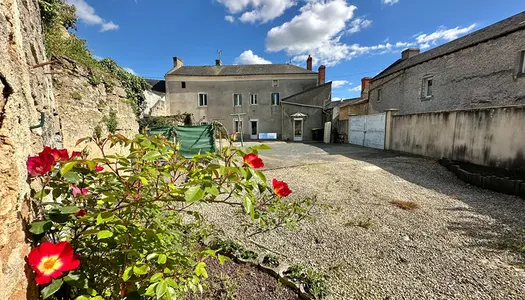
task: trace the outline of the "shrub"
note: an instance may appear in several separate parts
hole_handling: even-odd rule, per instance
[[[108,116],[105,116],[103,120],[105,122],[106,126],[107,129],[109,133],[115,134],[117,130],[118,122],[116,114],[116,111],[111,108],[110,109]]]
[[[135,298],[179,299],[203,289],[202,283],[207,277],[206,258],[218,258],[222,263],[225,259],[215,251],[206,247],[203,241],[216,232],[195,208],[197,203],[212,205],[227,205],[235,208],[244,220],[242,224],[247,236],[281,227],[294,228],[298,221],[308,214],[311,201],[278,197],[267,183],[264,174],[244,164],[242,158],[249,153],[257,153],[263,146],[243,150],[229,147],[218,153],[206,153],[187,160],[179,154],[176,145],[159,136],[150,138],[140,135],[131,140],[117,134],[103,139],[98,132],[94,137],[78,141],[94,143],[103,155],[99,158],[88,159],[85,153],[75,153],[69,157],[68,151],[46,148],[37,156],[28,158],[28,169],[34,181],[39,181],[42,188],[32,193],[36,220],[30,227],[35,247],[29,257],[29,264],[36,272],[39,284],[46,285],[41,291],[44,297],[55,297],[59,299],[89,299],[99,297],[112,299]],[[127,148],[130,155],[105,155],[106,148],[118,144]],[[223,243],[234,250],[239,248],[232,243]],[[67,246],[73,250],[54,252]]]
[[[268,266],[274,268],[278,267],[280,265],[279,258],[275,255],[271,254],[267,254],[263,259],[263,264]]]
[[[258,253],[254,251],[250,250],[245,250],[243,251],[242,251],[240,256],[241,256],[242,259],[249,260],[257,259],[258,255]]]

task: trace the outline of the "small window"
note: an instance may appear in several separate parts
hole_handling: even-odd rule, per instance
[[[521,75],[525,75],[525,51],[522,51],[520,54],[520,73]]]
[[[381,88],[377,90],[377,101],[380,102],[382,101],[383,93],[382,89]]]
[[[250,104],[253,105],[258,105],[257,94],[251,94],[250,97]]]
[[[204,93],[199,93],[198,96],[198,102],[199,100],[198,106],[201,107],[206,107],[208,104],[208,95]]]
[[[272,92],[271,97],[272,106],[276,106],[280,105],[280,100],[279,93],[273,93]]]
[[[272,86],[274,87],[278,87],[279,85],[279,80],[272,80]]]
[[[186,88],[186,82],[182,81],[181,84],[181,88],[184,89]]]
[[[423,98],[431,98],[433,95],[433,77],[423,78]]]
[[[234,120],[234,132],[237,133],[241,133],[243,128],[243,124],[242,120]]]
[[[234,94],[233,97],[233,103],[234,101],[233,105],[236,107],[238,107],[242,106],[242,94]]]

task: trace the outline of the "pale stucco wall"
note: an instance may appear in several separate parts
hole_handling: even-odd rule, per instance
[[[525,29],[517,32],[429,61],[395,73],[386,77],[372,81],[369,106],[371,114],[383,112],[388,109],[399,109],[402,114],[437,111],[511,105],[525,105],[525,77],[516,76],[519,63],[519,53],[525,49]],[[433,96],[430,100],[422,99],[423,80],[424,76],[433,76]],[[378,88],[382,89],[382,101],[378,102]]]
[[[470,162],[476,164],[513,170],[525,170],[525,136],[523,132],[525,128],[525,107],[504,107],[419,114],[401,115],[392,117],[391,149],[421,155],[439,158],[445,157],[454,160]]]
[[[151,117],[160,116],[166,116],[169,114],[167,105],[166,100],[166,94],[148,90],[143,93],[146,104],[146,107],[144,112],[144,116],[153,116]]]

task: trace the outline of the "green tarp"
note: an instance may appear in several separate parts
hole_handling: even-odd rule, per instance
[[[160,127],[156,128],[151,128],[149,131],[149,136],[161,135],[164,136],[169,139],[173,139],[175,131],[173,127]]]
[[[176,129],[176,138],[177,142],[180,142],[180,152],[184,157],[189,158],[198,153],[215,152],[216,150],[214,135],[213,133],[213,129],[211,125],[207,125],[203,126],[178,126]]]

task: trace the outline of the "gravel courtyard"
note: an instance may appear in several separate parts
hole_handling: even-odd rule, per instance
[[[266,166],[266,174],[269,179],[276,178],[289,182],[294,197],[316,196],[322,205],[313,210],[316,221],[303,223],[298,231],[280,230],[255,237],[252,240],[279,253],[287,263],[300,263],[315,267],[327,275],[332,299],[525,299],[525,250],[519,251],[514,245],[525,244],[521,230],[525,228],[525,200],[472,187],[462,182],[433,160],[347,145],[297,144],[275,142],[269,144],[274,150],[261,152]],[[238,234],[228,207],[221,211],[206,213],[208,219],[217,224],[232,238]],[[421,207],[411,211],[403,210],[391,204],[390,201],[413,201]],[[258,249],[252,244],[247,244],[250,248]]]

